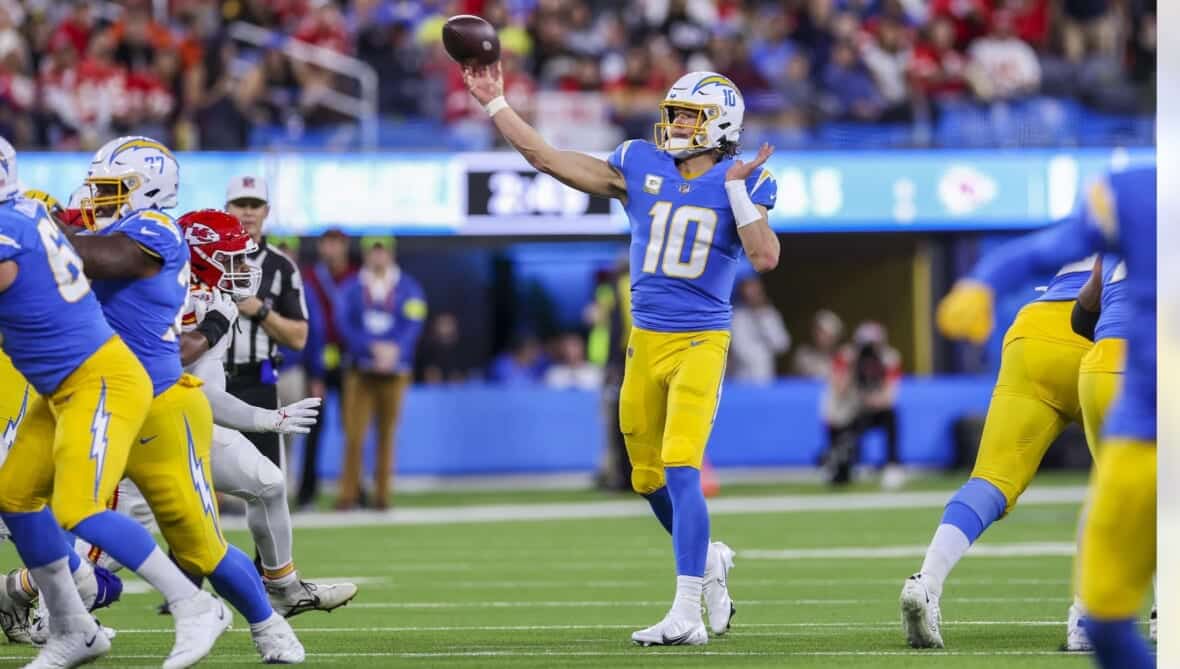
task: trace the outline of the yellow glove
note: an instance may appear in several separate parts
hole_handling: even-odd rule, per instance
[[[981,282],[970,280],[960,280],[955,284],[950,293],[941,300],[936,311],[936,320],[939,331],[946,337],[952,339],[966,340],[976,344],[982,344],[988,339],[994,326],[994,297],[991,288]]]

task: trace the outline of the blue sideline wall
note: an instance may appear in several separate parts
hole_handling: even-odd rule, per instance
[[[604,442],[602,407],[598,393],[471,385],[454,387],[414,387],[409,393],[398,436],[396,460],[397,473],[417,475],[462,475],[593,471],[598,465]],[[716,467],[812,466],[826,443],[826,434],[818,418],[822,386],[811,381],[785,380],[768,387],[726,384],[709,448],[709,458]],[[944,466],[953,461],[953,429],[956,419],[985,413],[994,377],[905,378],[899,397],[901,456],[906,464]],[[330,400],[318,471],[323,479],[338,478],[344,440],[334,400]],[[865,442],[865,460],[878,463],[885,453],[880,435],[871,435]],[[371,435],[366,446],[366,472],[373,471],[373,447]],[[302,460],[298,450],[293,465]]]

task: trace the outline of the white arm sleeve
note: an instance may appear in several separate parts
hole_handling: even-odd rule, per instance
[[[228,428],[245,431],[256,431],[258,409],[229,394],[225,389],[225,374],[219,356],[205,354],[191,365],[189,371],[204,382],[202,388],[211,406],[215,424]]]

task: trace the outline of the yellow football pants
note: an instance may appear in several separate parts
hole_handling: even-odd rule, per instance
[[[666,466],[687,466],[700,468],[715,416],[726,363],[730,334],[726,331],[660,333],[633,327],[630,334],[623,382],[620,393],[620,426],[633,469],[632,486],[637,493],[646,494],[664,487]]]
[[[1083,529],[1079,556],[1076,564],[1078,588],[1084,607],[1090,616],[1104,620],[1119,620],[1137,616],[1151,585],[1156,566],[1156,534],[1157,452],[1155,443],[1121,439],[1108,439],[1102,448],[1102,464],[1094,470],[1089,493],[1089,509]]]
[[[126,474],[138,487],[151,509],[161,532],[182,569],[189,573],[209,575],[226,555],[227,546],[221,533],[211,477],[210,456],[213,426],[211,409],[197,378],[186,374],[178,382],[155,398],[127,462]]]
[[[1073,333],[1070,326],[1072,302],[1033,302],[1023,308],[1005,335],[999,374],[988,409],[978,454],[971,477],[983,479],[995,485],[1005,496],[1009,511],[1031,482],[1049,446],[1071,421],[1082,422],[1078,396],[1078,377],[1081,360],[1092,345],[1088,340]]]
[[[70,530],[84,519],[102,511],[123,475],[132,445],[145,419],[152,400],[152,384],[142,365],[120,338],[114,336],[62,382],[51,397],[32,396],[14,444],[0,472],[0,512],[33,512],[50,504],[59,523]]]
[[[1087,442],[1096,463],[1105,418],[1120,388],[1125,367],[1126,349],[1126,340],[1118,337],[1099,340],[1081,360],[1078,383],[1079,399]]]
[[[31,402],[38,394],[15,367],[8,356],[0,349],[0,464],[14,443],[17,430],[24,417]]]

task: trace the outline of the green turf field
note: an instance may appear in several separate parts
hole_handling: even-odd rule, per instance
[[[1070,596],[1070,558],[1077,504],[1052,501],[1054,495],[1079,496],[1081,479],[1059,476],[1037,483],[1031,493],[1049,493],[1048,498],[1029,502],[989,531],[951,578],[943,598],[945,651],[912,651],[905,645],[898,621],[897,599],[903,579],[917,568],[952,482],[914,486],[931,492],[885,497],[869,489],[853,494],[818,494],[819,490],[727,488],[714,504],[713,534],[739,551],[729,584],[739,610],[731,633],[698,648],[640,648],[629,643],[630,631],[657,622],[670,603],[674,588],[669,539],[644,512],[643,500],[550,493],[480,494],[478,503],[462,494],[426,496],[433,504],[425,507],[408,496],[398,499],[397,525],[380,524],[363,514],[337,516],[340,522],[370,522],[367,526],[301,527],[296,531],[296,562],[308,579],[358,579],[362,591],[354,603],[332,614],[307,613],[292,620],[307,650],[309,666],[356,667],[644,667],[1084,667],[1090,658],[1059,653]],[[159,595],[145,594],[142,582],[130,581],[124,599],[99,617],[120,632],[111,655],[96,666],[120,667],[158,666],[171,644],[170,619],[153,613]],[[241,617],[202,666],[237,666],[259,662]],[[447,521],[432,523],[398,514],[436,508],[450,500],[456,510],[476,504],[512,504],[490,508],[490,519],[476,524]],[[507,520],[537,507],[557,512],[579,506],[588,517],[522,521]],[[0,662],[11,665],[32,655],[32,649],[11,646],[0,649]],[[813,504],[817,502],[847,508],[765,512],[767,505]],[[249,551],[246,534],[233,530],[230,539]],[[322,525],[331,519],[313,514],[296,521]],[[9,565],[15,558],[10,548],[3,553]],[[594,517],[600,509],[620,517]]]

